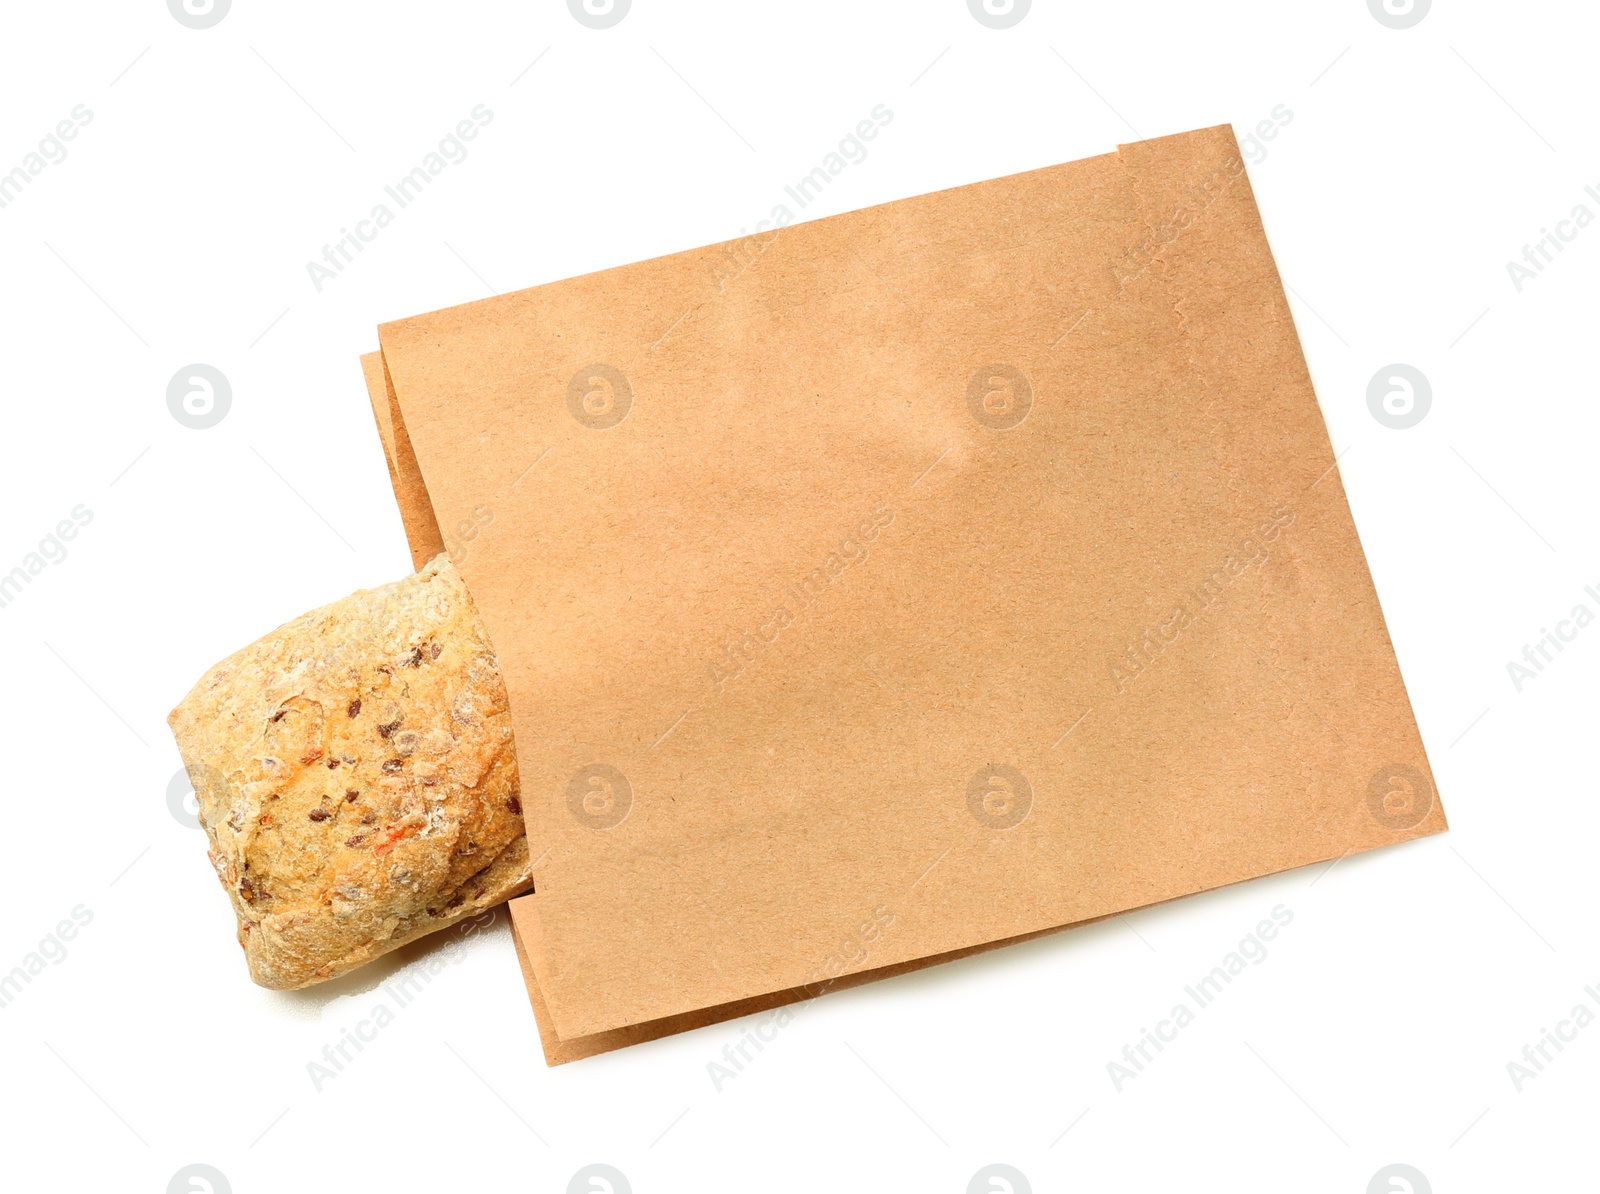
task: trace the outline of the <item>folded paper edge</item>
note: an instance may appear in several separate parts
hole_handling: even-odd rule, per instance
[[[415,455],[386,363],[381,350],[359,357],[374,418],[383,447],[392,487],[415,569],[420,570],[427,562],[446,550],[435,512]]]

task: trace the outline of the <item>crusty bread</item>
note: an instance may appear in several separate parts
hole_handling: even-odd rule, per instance
[[[251,976],[261,986],[293,990],[331,978],[532,887],[507,698],[491,644],[464,583],[444,554],[402,581],[358,593],[297,618],[210,669],[168,718],[197,797],[213,866],[232,900]]]

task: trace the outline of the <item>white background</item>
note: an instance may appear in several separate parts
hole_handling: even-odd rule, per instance
[[[1595,6],[1443,0],[1413,29],[1388,29],[1358,0],[1264,4],[1039,0],[1013,29],[985,28],[960,0],[640,1],[614,29],[587,29],[557,0],[437,5],[239,0],[213,29],[185,28],[160,0],[6,4],[0,36],[0,172],[15,166],[80,103],[93,118],[0,215],[0,359],[4,359],[0,571],[10,570],[78,504],[94,519],[0,616],[6,790],[0,972],[20,963],[79,904],[94,918],[0,1015],[0,1186],[162,1192],[185,1164],[212,1164],[235,1191],[473,1188],[560,1192],[587,1162],[614,1164],[637,1191],[962,1190],[983,1164],[1013,1164],[1035,1189],[1363,1190],[1385,1164],[1415,1165],[1436,1191],[1566,1189],[1593,1178],[1600,1024],[1587,1028],[1519,1092],[1506,1066],[1600,987],[1594,924],[1596,627],[1517,692],[1506,664],[1600,585],[1594,525],[1596,226],[1518,293],[1505,265],[1600,187],[1593,109]],[[816,1002],[720,1092],[706,1069],[742,1031],[732,1023],[553,1070],[544,1067],[503,914],[336,1079],[315,1090],[306,1065],[383,997],[373,983],[437,955],[426,945],[317,992],[275,995],[250,985],[199,833],[169,814],[165,789],[179,762],[163,716],[208,665],[302,610],[407,573],[410,564],[355,358],[376,347],[377,322],[739,235],[879,103],[895,118],[805,218],[1110,151],[1119,142],[1231,121],[1241,135],[1281,104],[1293,114],[1249,167],[1453,832],[1447,835],[1229,889]],[[1120,1093],[1106,1068],[1277,904],[1295,917],[1269,952]],[[495,117],[455,164],[319,294],[305,268],[479,103]],[[227,418],[198,432],[168,414],[167,380],[194,361],[219,367],[234,389]],[[1368,379],[1398,361],[1431,379],[1434,405],[1420,426],[1396,432],[1367,411]]]

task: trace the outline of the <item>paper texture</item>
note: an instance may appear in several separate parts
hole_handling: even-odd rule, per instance
[[[912,199],[383,325],[397,496],[416,552],[406,492],[431,507],[494,640],[511,700],[530,838],[541,864],[536,895],[514,905],[519,943],[551,1061],[642,1039],[851,980],[1446,828],[1237,145],[1226,127],[1124,146],[1118,153]],[[407,491],[402,431],[421,471]]]
[[[548,1065],[556,1065],[689,1030],[817,998],[823,994],[1022,941],[1041,934],[1030,934],[883,968],[844,972],[844,958],[835,966],[820,967],[816,980],[802,987],[565,1040],[557,1036],[536,977],[533,954],[543,955],[534,895],[529,895],[509,902],[515,948]],[[397,500],[409,514],[403,520],[413,553],[430,559],[439,549],[438,531],[429,508],[426,518],[418,518],[415,507],[405,502],[394,464],[395,425],[389,404],[391,395],[379,352],[361,357],[364,371]]]

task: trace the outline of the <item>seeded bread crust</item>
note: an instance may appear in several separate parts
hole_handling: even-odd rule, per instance
[[[213,866],[233,904],[251,978],[264,987],[295,990],[343,974],[412,940],[491,907],[533,886],[508,704],[493,650],[464,583],[444,554],[408,579],[358,593],[297,618],[210,669],[167,718],[196,793]]]

